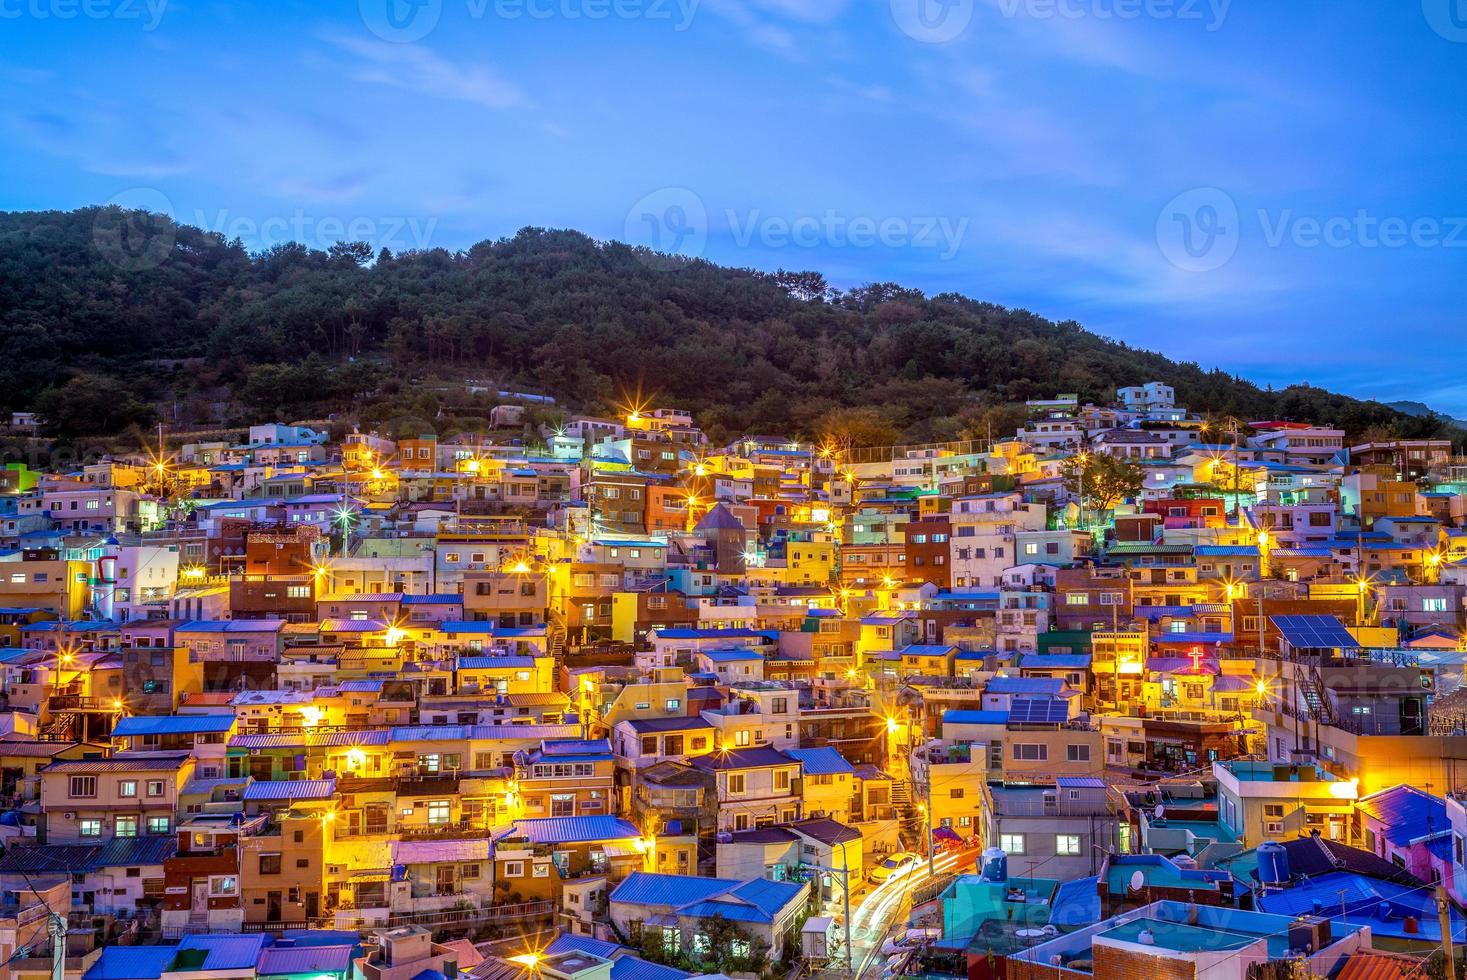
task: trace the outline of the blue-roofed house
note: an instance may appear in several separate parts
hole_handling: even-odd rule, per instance
[[[674,946],[695,956],[708,954],[710,943],[708,931],[710,921],[718,915],[732,924],[744,937],[735,940],[731,953],[754,957],[762,945],[770,961],[778,961],[787,944],[798,943],[797,925],[800,912],[807,902],[809,885],[758,879],[747,881],[636,872],[619,884],[609,895],[610,917],[622,934],[635,938],[650,930],[659,930],[663,948]]]
[[[359,953],[359,947],[355,942],[333,945],[301,944],[291,939],[288,943],[280,942],[261,951],[256,969],[257,977],[298,978],[316,980],[344,980],[352,971],[353,958]]]
[[[784,749],[785,753],[801,763],[804,787],[805,815],[811,818],[825,817],[842,822],[850,822],[855,772],[854,766],[834,746]]]
[[[1410,785],[1402,784],[1364,796],[1356,802],[1356,815],[1360,822],[1363,848],[1402,867],[1423,881],[1433,880],[1433,869],[1441,872],[1443,864],[1439,851],[1445,846],[1447,867],[1450,867],[1452,830],[1444,799]]]
[[[637,826],[620,817],[603,814],[514,820],[505,828],[494,830],[492,845],[493,881],[500,901],[512,904],[523,901],[560,901],[563,881],[601,875],[611,884],[646,866],[655,850],[655,842],[644,838]]]
[[[958,650],[957,646],[938,644],[909,644],[900,650],[900,669],[903,676],[918,675],[928,677],[952,677],[954,673],[954,659]]]
[[[120,718],[113,728],[112,738],[121,739],[124,749],[146,751],[188,751],[207,767],[215,767],[222,775],[227,741],[236,732],[237,718],[233,711],[225,709],[206,714],[164,715],[134,715]]]
[[[756,648],[736,647],[701,648],[694,654],[694,663],[697,669],[716,676],[721,682],[729,684],[764,680],[765,670],[765,654]]]
[[[82,974],[82,980],[158,980],[174,960],[178,949],[173,945],[111,945],[103,947],[100,957]]]

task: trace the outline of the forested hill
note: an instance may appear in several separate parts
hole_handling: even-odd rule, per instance
[[[1175,386],[1180,402],[1206,414],[1332,422],[1358,433],[1436,433],[1441,422],[1304,386],[1270,392],[1235,377],[1102,338],[1080,327],[952,294],[930,296],[890,283],[836,293],[815,273],[771,275],[667,257],[571,232],[527,228],[510,239],[483,242],[463,252],[372,253],[367,246],[342,244],[325,253],[291,244],[260,253],[160,217],[90,208],[71,212],[0,213],[0,399],[5,409],[40,408],[57,434],[123,430],[165,405],[167,419],[186,425],[272,416],[309,417],[330,411],[442,430],[472,425],[476,406],[450,403],[453,387],[413,382],[477,378],[554,394],[570,409],[602,410],[637,394],[692,409],[716,437],[749,431],[793,431],[812,436],[842,428],[859,441],[943,439],[1003,430],[1017,402],[1062,391],[1107,400],[1117,387],[1156,379]]]

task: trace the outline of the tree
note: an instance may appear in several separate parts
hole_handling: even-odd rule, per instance
[[[1098,511],[1110,511],[1124,500],[1138,495],[1144,483],[1144,470],[1138,465],[1105,453],[1090,452],[1075,455],[1066,461],[1063,470],[1064,487],[1074,496],[1082,496],[1088,506]]]
[[[49,435],[65,437],[113,435],[135,425],[147,425],[153,418],[153,411],[120,381],[105,376],[77,375],[62,386],[45,391],[36,401],[36,408]]]

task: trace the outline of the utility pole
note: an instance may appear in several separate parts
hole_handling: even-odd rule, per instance
[[[1435,891],[1435,897],[1439,918],[1445,961],[1445,972],[1446,980],[1457,980],[1457,971],[1451,917],[1450,906],[1444,886],[1438,885]]]
[[[838,868],[806,863],[806,868],[841,876],[843,896],[844,939],[845,947],[846,973],[854,980],[855,975],[853,969],[848,855],[845,844],[841,844],[842,867]]]

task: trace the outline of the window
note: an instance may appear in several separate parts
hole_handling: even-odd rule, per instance
[[[266,853],[259,856],[259,873],[262,875],[277,875],[281,873],[281,854]]]
[[[790,776],[788,770],[781,769],[776,771],[774,775],[774,788],[778,791],[787,791],[790,787]]]
[[[96,798],[96,778],[92,776],[72,776],[69,783],[69,798]]]
[[[1087,744],[1071,744],[1067,746],[1067,762],[1088,762],[1090,759],[1090,746]]]
[[[428,823],[433,825],[446,824],[451,820],[451,806],[449,800],[434,800],[427,803],[427,815]]]
[[[102,821],[98,818],[84,818],[79,821],[79,835],[83,837],[101,837]]]
[[[115,836],[120,837],[136,837],[138,829],[138,818],[134,815],[120,815],[115,818]]]
[[[146,784],[146,795],[149,797],[162,797],[164,794],[164,782],[160,780],[149,780]]]
[[[680,711],[680,699],[672,698],[674,699],[667,699],[665,703],[666,710],[672,712]]]
[[[118,784],[118,796],[123,797],[131,798],[137,796],[137,782],[134,780],[121,780]]]
[[[504,867],[504,877],[524,877],[524,862],[520,861],[506,861]]]
[[[147,821],[147,829],[149,834],[167,834],[170,830],[170,818],[164,816],[159,817],[149,817]]]
[[[1033,761],[1040,762],[1047,761],[1047,745],[1040,743],[1014,743],[1013,748],[1013,760],[1018,761]]]
[[[950,790],[950,799],[963,799],[965,795],[965,790],[962,788],[954,788]]]
[[[746,789],[746,775],[742,773],[730,773],[727,777],[727,784],[729,795],[741,795],[745,793]]]
[[[231,897],[238,894],[238,877],[233,875],[219,875],[209,877],[209,893],[211,897]]]
[[[735,733],[735,745],[740,747],[749,746],[751,742],[749,729],[740,730]]]
[[[1081,854],[1082,840],[1080,835],[1072,835],[1063,834],[1056,835],[1055,854],[1061,856],[1076,856]]]
[[[1025,855],[1025,834],[1003,833],[1000,837],[1000,847],[1006,854],[1015,855]]]
[[[480,879],[481,869],[479,864],[466,864],[462,866],[460,877],[464,880],[475,880]]]

